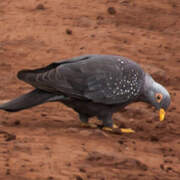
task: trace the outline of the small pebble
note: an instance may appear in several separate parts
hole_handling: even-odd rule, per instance
[[[6,171],[6,175],[10,175],[11,173],[10,174],[10,169],[7,169]]]
[[[85,173],[87,171],[83,168],[81,167],[80,166],[79,171]]]
[[[72,35],[72,30],[68,29],[66,29],[66,34],[71,35]]]
[[[155,136],[151,136],[150,140],[153,142],[158,142],[160,140]]]
[[[50,176],[46,179],[49,180],[53,180],[55,179],[51,176]]]
[[[117,142],[120,144],[124,144],[124,141],[120,140]]]
[[[76,180],[83,180],[83,178],[81,176],[77,175],[76,178]]]
[[[18,120],[17,119],[14,123],[15,126],[16,124],[16,126],[20,125],[21,122]]]
[[[38,4],[36,7],[37,10],[45,10],[45,8],[43,4]]]
[[[5,134],[5,140],[8,141],[15,140],[16,139],[16,135],[12,134]]]
[[[116,14],[116,11],[114,7],[109,7],[107,10],[109,14],[113,15]]]

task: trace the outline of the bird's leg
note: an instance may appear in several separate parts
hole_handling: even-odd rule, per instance
[[[102,129],[106,131],[113,131],[113,128],[118,128],[118,126],[114,124],[113,123],[112,117],[112,113],[104,113],[106,114],[102,114],[97,117],[101,120],[102,120],[103,124],[103,128]]]
[[[99,119],[103,121],[103,130],[113,132],[114,129],[118,129],[119,127],[115,124],[113,122],[112,118],[112,114],[109,113],[109,114],[98,116]],[[132,129],[128,128],[120,128],[119,131],[120,129],[120,133],[134,133],[134,131]]]
[[[84,114],[79,113],[79,117],[81,122],[81,126],[87,128],[97,128],[97,125],[94,124],[90,124],[88,121],[88,116]]]

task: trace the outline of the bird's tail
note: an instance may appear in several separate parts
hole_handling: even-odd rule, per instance
[[[0,105],[0,109],[3,110],[11,112],[16,112],[25,109],[30,108],[37,105],[44,103],[50,101],[48,100],[53,101],[50,99],[53,99],[55,95],[38,89],[36,89],[28,93],[14,99],[6,103]]]

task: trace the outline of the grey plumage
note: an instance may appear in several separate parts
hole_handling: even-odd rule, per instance
[[[0,105],[0,108],[8,111],[14,111],[24,109],[43,103],[53,101],[59,101],[71,107],[80,114],[81,121],[87,122],[89,117],[96,116],[103,121],[104,126],[112,126],[112,114],[132,102],[142,101],[150,103],[158,108],[161,107],[168,108],[170,101],[170,97],[166,89],[154,81],[148,74],[144,72],[138,64],[126,58],[120,56],[106,55],[86,55],[63,61],[53,63],[46,67],[34,70],[23,70],[18,73],[18,78],[32,85],[36,89],[29,94],[28,94],[9,102],[4,105]],[[155,89],[160,91],[165,97],[166,101],[161,101],[161,105],[157,106],[154,102],[153,97],[155,97]],[[31,96],[35,96],[39,98],[28,98]],[[148,93],[150,88],[153,93]]]

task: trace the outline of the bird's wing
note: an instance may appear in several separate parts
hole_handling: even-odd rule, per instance
[[[64,92],[64,91],[69,94],[73,93],[75,97],[76,95],[77,97],[78,93],[74,88],[74,91],[68,82],[67,83],[68,79],[73,79],[74,77],[74,71],[72,71],[68,68],[70,64],[78,63],[82,61],[84,61],[90,58],[93,55],[84,55],[86,56],[81,56],[70,59],[66,59],[68,60],[54,62],[45,67],[40,68],[33,70],[23,70],[19,71],[17,75],[19,79],[24,81],[30,84],[36,88],[44,90],[50,92],[56,93],[60,92]],[[76,77],[77,79],[77,75],[76,73]]]
[[[19,74],[20,79],[24,80],[37,88],[50,92],[58,93],[59,92],[68,95],[68,96],[83,99],[87,99],[97,103],[112,104],[122,103],[126,102],[136,96],[137,96],[142,86],[142,80],[143,72],[141,68],[135,63],[124,58],[119,56],[97,55],[92,55],[88,56],[82,56],[71,60],[58,63],[54,65],[51,64],[44,69],[28,71],[22,71]]]

